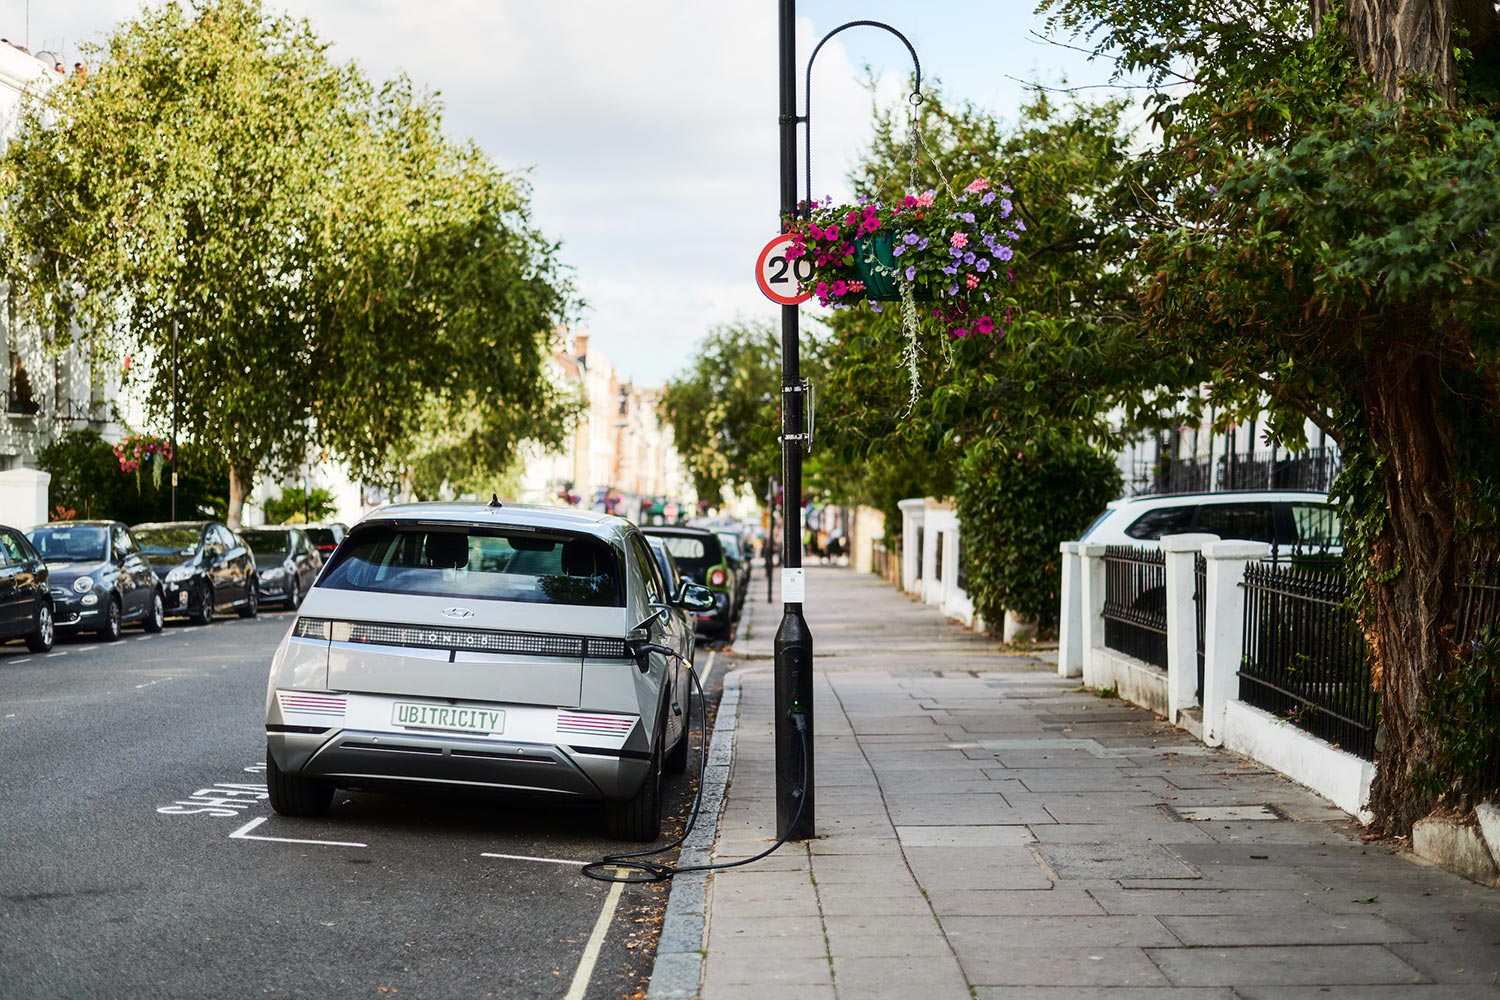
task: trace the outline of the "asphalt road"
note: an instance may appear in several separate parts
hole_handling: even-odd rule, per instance
[[[292,621],[288,613],[269,613],[251,622],[224,617],[201,629],[173,623],[158,637],[131,628],[120,643],[62,638],[51,655],[35,656],[15,641],[0,647],[0,998],[400,997],[440,999],[470,997],[611,998],[633,995],[649,972],[665,886],[612,887],[583,877],[579,864],[631,846],[600,837],[602,818],[596,809],[455,796],[404,797],[341,793],[329,815],[313,821],[276,817],[263,796],[263,706],[270,655]],[[684,814],[693,782],[675,777],[669,814]],[[591,972],[584,959],[592,939],[598,956]]]

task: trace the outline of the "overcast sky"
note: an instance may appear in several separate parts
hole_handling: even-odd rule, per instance
[[[625,376],[656,385],[677,373],[709,327],[741,317],[777,317],[754,283],[754,262],[760,247],[779,229],[776,0],[267,0],[268,5],[308,18],[338,59],[355,61],[375,80],[403,73],[442,95],[450,135],[475,139],[502,168],[529,174],[536,222],[557,241],[588,306],[581,323]],[[929,0],[921,5],[887,0],[800,0],[798,10],[799,68],[823,34],[852,19],[882,20],[906,34],[916,48],[925,76],[939,80],[948,99],[967,99],[1013,121],[1026,82],[1105,83],[1109,68],[1032,36],[1044,29],[1031,0]],[[813,76],[813,185],[815,196],[842,193],[846,174],[870,136],[870,96],[862,85],[866,65],[880,77],[878,92],[886,102],[903,98],[911,61],[900,41],[874,28],[844,31],[821,50]],[[71,66],[83,41],[102,41],[114,24],[142,9],[135,0],[0,0],[0,35],[23,41],[29,28],[30,48],[59,50]]]

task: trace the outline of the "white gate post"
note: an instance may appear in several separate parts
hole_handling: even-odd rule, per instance
[[[1060,542],[1061,562],[1058,675],[1065,678],[1081,676],[1083,661],[1082,647],[1083,631],[1083,618],[1080,543],[1075,541]]]
[[[1182,710],[1197,704],[1197,625],[1194,593],[1196,588],[1195,561],[1204,544],[1218,540],[1217,536],[1203,532],[1161,536],[1160,543],[1164,554],[1167,626],[1168,720],[1177,725]]]
[[[1204,544],[1203,551],[1206,561],[1205,674],[1203,686],[1203,741],[1210,746],[1222,746],[1227,702],[1238,699],[1238,673],[1243,653],[1245,592],[1242,585],[1247,565],[1251,562],[1265,559],[1271,551],[1267,543],[1244,541],[1216,541]]]
[[[1081,643],[1081,673],[1085,686],[1097,686],[1093,650],[1104,645],[1104,630],[1102,616],[1106,586],[1106,570],[1104,557],[1108,546],[1096,543],[1081,543],[1079,547],[1080,558],[1082,626]]]

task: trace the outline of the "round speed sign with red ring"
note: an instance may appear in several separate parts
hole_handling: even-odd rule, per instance
[[[812,262],[802,258],[788,259],[787,252],[793,245],[794,237],[790,234],[782,234],[769,241],[759,254],[756,267],[757,283],[764,294],[773,301],[783,305],[796,305],[811,298],[813,293],[805,287],[812,274]]]

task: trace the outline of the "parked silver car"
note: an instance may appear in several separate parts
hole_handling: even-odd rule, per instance
[[[633,840],[654,840],[661,829],[661,773],[686,764],[693,641],[673,607],[711,608],[712,594],[693,583],[669,593],[646,540],[634,525],[621,518],[565,509],[477,503],[431,503],[383,507],[355,525],[302,603],[299,615],[273,657],[267,697],[267,779],[272,807],[285,815],[310,816],[326,811],[337,787],[441,785],[603,801],[611,835]]]

